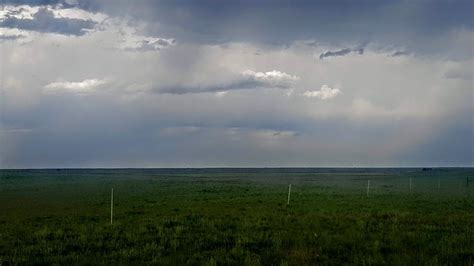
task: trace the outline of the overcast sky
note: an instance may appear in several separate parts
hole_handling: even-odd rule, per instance
[[[0,43],[1,77],[0,112],[0,168],[87,167],[213,167],[296,166],[332,167],[344,166],[474,166],[474,160],[474,2],[469,0],[343,1],[189,1],[116,0],[13,1],[3,0],[0,10]]]

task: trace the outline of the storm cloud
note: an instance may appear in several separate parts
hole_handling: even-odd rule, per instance
[[[266,88],[272,88],[285,89],[290,88],[292,84],[300,78],[296,76],[275,70],[266,72],[257,72],[250,70],[246,70],[241,73],[239,77],[232,81],[226,84],[212,84],[197,86],[180,86],[163,88],[158,90],[158,92],[163,93],[175,94],[196,93],[219,92],[225,92],[235,90]]]
[[[29,30],[33,31],[54,33],[79,36],[83,35],[95,27],[97,23],[91,20],[85,20],[69,18],[59,18],[55,17],[52,11],[45,8],[40,8],[36,13],[32,14],[32,18],[18,18],[8,14],[0,20],[0,27],[10,28],[14,28],[22,30]]]
[[[336,51],[328,51],[324,53],[322,53],[319,57],[319,59],[323,59],[329,57],[343,56],[347,55],[351,53],[355,53],[361,55],[364,53],[364,48],[361,47],[359,48],[352,49],[348,48]]]
[[[472,166],[474,160],[472,86],[474,31],[472,16],[472,1],[324,1],[176,1],[128,0],[8,1],[0,12],[0,32],[2,69],[0,99],[0,168],[60,167],[182,167],[239,166]]]

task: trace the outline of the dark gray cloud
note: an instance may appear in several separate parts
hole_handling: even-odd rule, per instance
[[[266,88],[270,88],[285,89],[290,87],[290,84],[280,83],[270,83],[262,81],[254,80],[248,79],[250,80],[244,80],[236,81],[232,83],[219,85],[197,86],[174,86],[157,89],[156,92],[160,93],[173,94],[201,93],[220,92],[230,91],[234,90],[251,89]]]
[[[74,0],[2,0],[2,3],[10,5],[14,5],[18,6],[18,5],[39,6],[45,6],[49,5],[50,6],[61,5],[65,8],[67,8],[74,7],[79,5],[80,1]]]
[[[473,30],[474,20],[472,19],[473,1],[463,0],[446,1],[442,0],[429,1],[425,0],[387,0],[375,1],[371,0],[353,1],[340,0],[304,1],[270,0],[256,1],[245,0],[227,1],[206,0],[197,2],[191,1],[117,0],[112,3],[108,0],[78,0],[76,7],[93,12],[103,12],[115,17],[129,17],[140,23],[145,21],[145,30],[148,35],[164,38],[173,38],[180,42],[208,43],[251,42],[282,46],[298,40],[314,39],[323,44],[331,43],[336,44],[346,41],[359,42],[372,41],[388,45],[395,44],[405,47],[414,53],[429,54],[438,54],[443,52],[440,48],[448,46],[437,38],[454,30],[463,29]],[[53,5],[58,4],[68,7],[65,1],[29,0],[14,1],[6,0],[6,3],[14,4]]]
[[[322,59],[326,57],[341,56],[347,55],[348,54],[352,52],[352,50],[348,48],[346,49],[345,49],[337,51],[328,51],[324,53],[322,53],[319,57],[319,59]]]
[[[360,55],[364,53],[364,49],[363,47],[359,47],[359,48],[352,49],[348,48],[336,51],[328,51],[324,53],[322,53],[319,57],[319,59],[323,59],[329,57],[343,56],[347,55],[351,53],[356,53]]]
[[[70,18],[55,18],[53,12],[45,8],[41,8],[33,15],[33,19],[21,19],[7,14],[4,20],[0,22],[0,27],[13,28],[42,32],[56,33],[66,35],[71,35],[80,36],[85,34],[89,30],[93,29],[97,23],[91,20],[85,20]]]
[[[1,2],[6,4],[13,5],[28,5],[32,6],[49,5],[53,5],[64,2],[65,1],[53,0],[4,0]]]
[[[233,81],[225,84],[194,86],[175,86],[164,88],[162,88],[156,91],[160,93],[177,94],[195,93],[218,92],[222,92],[234,90],[264,88],[277,88],[281,89],[290,88],[299,77],[275,70],[267,72],[256,72],[249,70],[243,72],[240,76]]]
[[[112,6],[108,0],[81,0],[78,6],[93,11],[100,11],[119,16],[127,15],[148,22],[148,32],[163,36],[172,35],[179,41],[213,43],[240,41],[261,42],[271,44],[287,44],[295,40],[314,39],[324,42],[336,42],[346,40],[363,41],[368,40],[394,42],[408,41],[414,37],[420,38],[431,37],[459,28],[473,28],[472,11],[474,7],[474,2],[466,0],[445,1],[441,0],[428,1],[424,0],[387,0],[375,1],[371,0],[353,1],[340,0],[305,1],[269,0],[257,1],[243,0],[222,2],[214,0],[196,1],[164,1],[142,0],[133,1],[117,0]]]
[[[243,80],[239,81],[233,83],[220,85],[198,86],[172,86],[158,89],[155,91],[159,93],[174,94],[200,93],[217,92],[245,89],[249,89],[267,87],[270,85],[258,81],[252,80]]]
[[[352,51],[356,53],[358,54],[361,55],[364,53],[364,48],[360,47],[362,48],[357,48]]]
[[[0,42],[3,41],[11,41],[24,38],[26,37],[22,35],[0,35]]]
[[[394,57],[408,55],[409,53],[405,51],[396,51],[390,56]]]

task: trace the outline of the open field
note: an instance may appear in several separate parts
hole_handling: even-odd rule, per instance
[[[81,263],[85,264],[146,263],[169,265],[183,264],[214,265],[228,264],[232,265],[373,264],[389,264],[474,265],[474,168],[434,169],[426,172],[419,169],[269,169],[182,169],[10,170],[0,170],[0,264],[66,264]],[[114,222],[110,225],[110,189],[114,187]],[[292,184],[290,205],[287,205],[288,186]],[[370,191],[367,197],[367,183],[370,179]],[[466,183],[466,177],[470,177],[471,183]]]

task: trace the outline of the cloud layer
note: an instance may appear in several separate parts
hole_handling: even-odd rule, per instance
[[[198,2],[114,1],[88,0],[66,1],[6,1],[0,13],[0,33],[2,68],[2,85],[0,93],[0,167],[192,167],[217,166],[473,166],[473,62],[474,33],[471,10],[472,3],[467,1],[435,1],[428,6],[422,1],[406,1],[310,2],[254,1]]]

